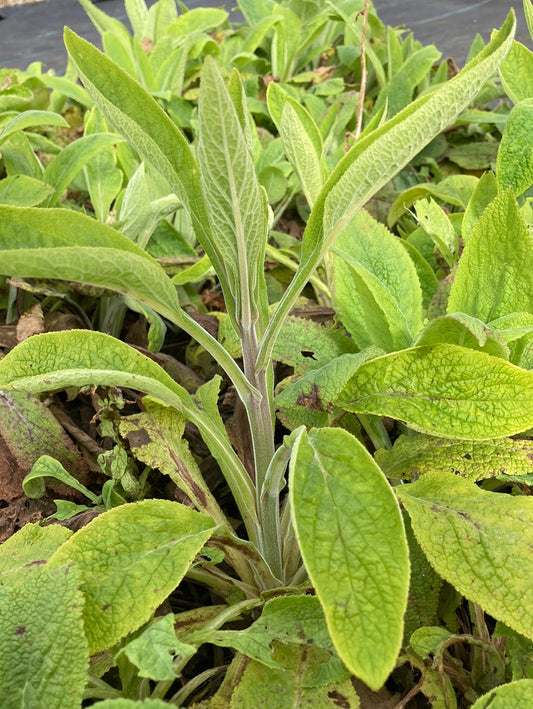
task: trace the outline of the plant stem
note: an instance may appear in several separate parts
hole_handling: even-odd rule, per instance
[[[390,450],[392,446],[390,438],[381,418],[370,414],[358,414],[357,417],[370,439],[376,450],[385,448],[385,449]]]
[[[369,5],[369,0],[365,0],[363,15],[363,21],[361,35],[361,82],[358,100],[357,115],[355,131],[355,139],[357,139],[361,132],[367,79],[366,58],[366,33],[368,21]]]

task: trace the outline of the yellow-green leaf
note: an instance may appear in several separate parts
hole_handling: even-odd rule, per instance
[[[336,404],[349,411],[387,416],[404,421],[415,430],[443,437],[478,440],[502,437],[522,432],[533,426],[533,374],[499,358],[455,345],[438,344],[417,347],[386,355],[362,364],[347,384]]]
[[[70,538],[51,558],[49,563],[53,567],[72,564],[80,574],[86,600],[83,617],[91,654],[109,648],[128,633],[135,630],[148,620],[158,606],[181,581],[197,553],[211,535],[214,525],[210,518],[175,502],[154,499],[120,506],[97,517]]]
[[[526,496],[513,496],[484,491],[473,482],[454,476],[428,473],[414,483],[396,488],[398,496],[410,515],[414,532],[424,552],[437,572],[468,599],[477,603],[487,612],[532,640],[531,611],[533,604],[533,499]]]
[[[392,670],[401,645],[409,579],[408,549],[400,511],[388,482],[369,454],[359,441],[343,430],[323,428],[301,433],[294,446],[290,467],[290,492],[294,526],[305,565],[323,608],[330,633],[337,652],[347,667],[373,689],[381,687]]]

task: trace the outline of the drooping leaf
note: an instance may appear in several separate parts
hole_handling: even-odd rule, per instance
[[[33,566],[30,572],[21,576],[15,575],[2,596],[0,607],[0,705],[6,709],[18,709],[22,707],[53,707],[59,709],[71,709],[81,706],[82,696],[87,680],[89,654],[83,626],[82,615],[84,597],[79,588],[79,577],[75,569],[65,566],[53,570],[45,566]]]
[[[412,479],[430,472],[452,473],[471,480],[476,481],[501,475],[520,476],[533,473],[533,442],[527,439],[517,440],[508,438],[480,441],[458,441],[451,439],[442,439],[423,435],[412,437],[402,435],[396,440],[392,449],[375,451],[375,459],[387,476],[392,479]]]
[[[533,241],[520,215],[512,190],[507,190],[495,198],[485,210],[473,230],[459,262],[450,293],[448,304],[448,313],[461,312],[480,319],[485,323],[517,311],[533,312],[533,283],[530,277],[533,267]]]
[[[136,629],[149,619],[158,606],[181,581],[197,553],[213,532],[213,523],[211,519],[175,502],[152,499],[117,507],[95,518],[63,544],[48,562],[53,568],[71,563],[80,574],[86,599],[83,617],[90,650],[92,654],[110,647],[127,634]]]
[[[479,440],[508,436],[527,430],[533,425],[533,374],[496,357],[454,345],[437,344],[412,348],[374,359],[362,365],[347,384],[336,405],[357,413],[369,413],[400,419],[416,430],[433,435],[453,438]]]
[[[533,544],[533,499],[523,496],[516,497],[484,491],[471,481],[435,473],[427,473],[414,483],[396,488],[398,496],[410,515],[415,535],[435,570],[469,600],[479,604],[485,611],[531,639],[533,635],[529,613],[533,603],[533,558],[530,551]]]
[[[197,406],[188,392],[176,382],[155,362],[121,341],[102,333],[77,330],[71,330],[34,336],[22,342],[0,361],[0,390],[17,390],[35,392],[55,390],[70,386],[100,385],[105,386],[124,386],[147,393],[162,402],[178,409],[192,422],[197,425],[214,456],[219,462],[242,513],[248,529],[255,530],[255,508],[254,493],[250,478],[244,467],[217,428]]]
[[[400,512],[388,483],[380,470],[366,450],[353,436],[342,430],[323,428],[301,433],[294,445],[290,468],[290,490],[293,521],[304,562],[323,609],[335,648],[348,668],[373,689],[380,688],[393,668],[401,644],[409,578],[408,550]]]
[[[74,211],[63,209],[17,208],[19,207],[0,207],[0,217],[3,227],[0,236],[2,255],[0,262],[0,273],[22,277],[57,278],[99,286],[135,297],[159,311],[179,309],[178,297],[175,288],[160,266],[142,249],[111,227]]]

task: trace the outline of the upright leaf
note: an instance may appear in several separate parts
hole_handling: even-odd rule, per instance
[[[501,29],[484,49],[453,79],[435,92],[421,97],[390,120],[357,142],[340,162],[325,184],[313,209],[304,234],[302,256],[298,270],[270,322],[264,337],[258,359],[259,366],[265,366],[286,315],[323,255],[362,206],[417,153],[459,115],[492,75],[509,50],[516,25],[512,10]]]
[[[517,196],[529,188],[533,183],[533,146],[528,142],[533,118],[533,97],[517,104],[510,113],[499,147],[496,169],[498,184],[501,190],[512,187]]]
[[[512,190],[505,190],[485,210],[473,230],[459,262],[448,301],[448,313],[462,312],[488,323],[497,318],[519,311],[533,313],[533,282],[530,276],[533,270],[533,241],[520,215]]]
[[[158,606],[181,581],[197,553],[212,533],[214,525],[211,519],[175,502],[154,499],[120,506],[97,517],[75,534],[57,550],[48,563],[52,568],[71,564],[80,575],[84,590],[85,604],[83,614],[85,629],[91,654],[107,649],[131,631],[135,630],[148,620]]]
[[[533,544],[533,500],[525,496],[513,496],[488,492],[479,488],[476,484],[458,477],[443,476],[438,473],[428,473],[414,483],[396,488],[398,496],[410,515],[415,534],[426,555],[438,573],[468,599],[477,603],[490,614],[531,639],[533,635],[531,624],[531,609],[533,605],[533,558],[531,551]]]
[[[201,182],[205,195],[219,262],[223,262],[232,297],[227,308],[236,310],[236,324],[249,329],[259,316],[259,307],[264,289],[263,260],[269,222],[266,194],[258,181],[245,130],[236,109],[213,60],[208,56],[204,63],[199,104],[199,127],[198,158],[201,169]],[[220,119],[213,121],[213,113]]]
[[[433,435],[453,438],[478,440],[508,436],[524,431],[533,426],[533,374],[496,357],[455,345],[438,344],[416,347],[376,358],[361,365],[347,384],[336,405],[357,413],[369,413],[400,419],[416,430]]]
[[[422,294],[417,274],[412,260],[397,238],[362,209],[338,238],[334,259],[334,298],[336,307],[343,323],[360,349],[375,344],[388,351],[409,347],[422,324]]]
[[[389,484],[362,444],[344,430],[325,428],[302,432],[294,445],[290,468],[290,493],[294,527],[305,565],[323,608],[330,633],[337,652],[348,668],[373,689],[381,687],[392,670],[401,645],[409,579],[409,565],[407,545],[400,512]]]
[[[511,100],[516,104],[525,99],[533,98],[533,52],[518,41],[514,41],[508,55],[499,68],[501,78],[504,89]]]

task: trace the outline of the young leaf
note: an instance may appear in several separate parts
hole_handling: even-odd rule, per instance
[[[426,200],[418,200],[414,205],[417,218],[420,224],[424,229],[433,239],[436,245],[443,257],[450,267],[453,266],[458,249],[458,239],[451,222],[441,207],[430,197]]]
[[[533,147],[528,140],[533,119],[533,97],[517,104],[510,113],[499,147],[496,169],[498,184],[501,191],[511,187],[514,191],[515,195],[519,195],[530,187],[533,182]]]
[[[225,273],[224,264],[213,244],[196,161],[186,139],[161,107],[133,78],[90,44],[66,28],[65,33],[65,43],[68,51],[88,92],[102,112],[107,123],[124,136],[146,161],[155,166],[190,213],[196,235],[220,276]]]
[[[86,633],[91,654],[107,649],[148,620],[158,606],[181,581],[197,553],[213,532],[214,525],[211,519],[175,502],[154,499],[120,506],[95,518],[62,545],[49,561],[51,568],[72,564],[80,575],[86,600],[83,615]]]
[[[464,214],[462,224],[462,238],[465,245],[468,241],[474,228],[484,211],[498,194],[498,185],[495,176],[493,172],[487,172],[480,178],[474,191],[469,201]]]
[[[422,294],[415,267],[399,240],[362,209],[338,238],[334,261],[334,282],[335,304],[343,323],[360,349],[374,344],[388,351],[405,348],[412,344],[414,337],[422,325]]]
[[[505,190],[485,210],[473,230],[459,262],[448,301],[448,313],[461,312],[477,318],[486,323],[503,316],[518,311],[533,312],[533,282],[530,276],[533,270],[533,241],[520,215],[512,190]]]
[[[47,200],[47,206],[52,206],[58,203],[61,196],[75,176],[82,170],[87,163],[101,151],[123,140],[120,137],[109,133],[97,133],[82,137],[66,146],[46,168],[42,179],[54,188],[54,194]]]
[[[388,482],[365,448],[352,436],[343,430],[323,428],[301,433],[294,446],[290,467],[290,493],[293,522],[304,562],[325,614],[329,630],[337,652],[347,667],[373,689],[381,687],[392,670],[401,644],[409,578],[408,550],[401,515]]]
[[[267,102],[271,115],[277,126],[288,158],[299,177],[304,194],[311,208],[321,190],[327,176],[322,139],[319,130],[312,117],[305,108],[291,97],[276,82],[271,82],[268,87],[267,94]]]
[[[206,197],[208,213],[212,224],[214,242],[228,282],[232,297],[228,308],[235,309],[236,324],[248,330],[259,317],[264,291],[263,261],[269,221],[266,195],[257,178],[247,136],[247,128],[242,122],[230,95],[214,62],[210,57],[206,57],[202,73],[202,80],[199,104],[199,126],[198,159],[201,169],[201,183]],[[218,116],[219,120],[213,121],[213,112]],[[237,84],[240,93],[244,90]]]
[[[533,52],[518,41],[514,41],[506,58],[499,67],[500,77],[505,91],[514,104],[516,104],[525,99],[533,98]]]
[[[0,145],[15,133],[29,127],[43,125],[47,125],[65,127],[69,127],[67,122],[60,114],[50,111],[28,110],[18,114],[5,124],[0,132]]]
[[[33,566],[28,573],[20,577],[15,575],[2,594],[0,609],[0,705],[6,709],[17,709],[21,707],[52,707],[59,709],[71,709],[81,706],[83,691],[87,681],[89,654],[82,621],[84,598],[79,588],[80,579],[75,570],[65,566],[53,570],[46,566]]]
[[[533,558],[530,552],[533,542],[533,499],[523,496],[516,497],[484,491],[474,483],[458,477],[444,476],[439,473],[428,473],[414,483],[396,488],[398,496],[410,515],[415,535],[435,570],[469,600],[479,604],[486,612],[533,640],[530,610],[533,605]]]
[[[363,364],[349,381],[335,405],[357,413],[369,413],[400,419],[416,430],[436,436],[478,440],[508,436],[524,431],[533,426],[533,374],[496,357],[454,345],[437,344],[412,348],[380,357]]]
[[[388,478],[409,480],[430,472],[452,473],[473,481],[477,481],[501,475],[520,476],[530,474],[533,468],[533,441],[506,438],[481,441],[459,441],[451,439],[441,439],[430,436],[409,436],[401,435],[395,442],[391,450],[380,449],[374,455],[376,461]]]

